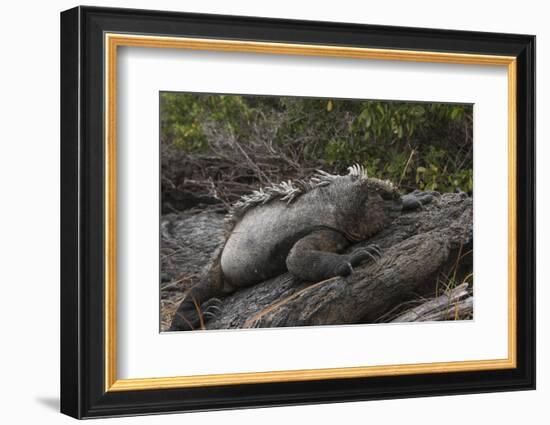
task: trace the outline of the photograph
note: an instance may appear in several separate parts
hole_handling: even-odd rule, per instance
[[[160,332],[340,325],[354,325],[469,320],[474,319],[473,256],[473,104],[372,99],[323,98],[160,91],[159,95],[160,207]]]

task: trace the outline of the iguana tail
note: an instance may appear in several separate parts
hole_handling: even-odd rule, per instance
[[[198,283],[187,290],[171,322],[170,331],[177,331],[203,329],[207,318],[202,308],[203,303],[212,298],[224,295],[224,288],[223,275],[221,267],[221,256],[223,249],[223,245],[213,254],[214,261],[204,270]]]

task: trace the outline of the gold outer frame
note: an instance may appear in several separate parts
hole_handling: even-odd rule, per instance
[[[128,391],[264,383],[404,375],[424,373],[438,373],[509,369],[517,367],[517,292],[517,190],[516,167],[517,143],[516,112],[516,94],[517,78],[515,57],[490,55],[331,46],[208,39],[169,37],[107,33],[104,37],[105,53],[105,188],[105,288],[105,354],[105,372],[104,377],[105,391]],[[117,48],[121,46],[219,51],[312,56],[317,56],[400,61],[502,66],[507,68],[508,76],[508,357],[504,359],[352,367],[296,370],[146,378],[118,379],[116,371],[117,354],[116,295],[116,207],[116,150]]]

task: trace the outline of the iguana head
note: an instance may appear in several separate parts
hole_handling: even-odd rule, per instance
[[[349,174],[345,176],[335,176],[330,185],[326,187],[335,201],[335,213],[337,221],[348,239],[355,241],[363,240],[379,232],[401,214],[402,208],[402,199],[397,189],[391,182],[369,177],[364,168],[356,165],[348,168]]]

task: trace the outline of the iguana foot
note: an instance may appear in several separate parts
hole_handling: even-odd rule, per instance
[[[202,329],[205,322],[211,319],[219,317],[221,310],[222,301],[217,298],[211,298],[199,306],[191,300],[183,300],[174,316],[169,331],[182,331]]]
[[[423,206],[432,202],[434,198],[441,196],[439,192],[435,191],[421,191],[417,189],[409,194],[402,196],[402,208],[404,211],[413,209],[422,208]]]
[[[338,265],[335,271],[336,275],[344,277],[349,275],[353,273],[353,267],[358,265],[366,260],[370,260],[377,263],[381,256],[381,251],[378,245],[373,244],[366,247],[355,250],[354,252],[343,257],[348,260],[343,262]]]
[[[201,309],[199,305],[191,299],[187,298],[181,302],[173,318],[169,331],[184,331],[200,329],[203,318]]]
[[[370,245],[363,248],[358,249],[350,254],[350,258],[349,261],[352,266],[356,266],[365,260],[369,259],[376,263],[381,257],[381,251],[378,245]]]
[[[215,298],[211,298],[201,305],[201,308],[203,316],[206,320],[216,319],[216,318],[220,317],[221,311],[222,311],[221,307],[223,303],[221,299]]]

